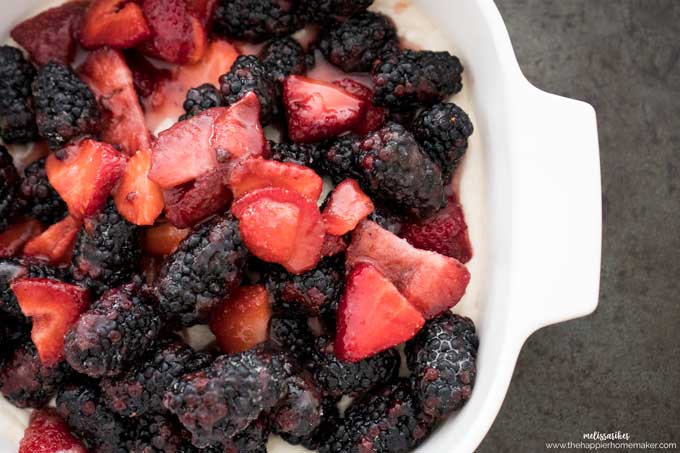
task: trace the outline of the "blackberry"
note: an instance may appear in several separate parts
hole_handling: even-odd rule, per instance
[[[306,166],[313,168],[316,168],[320,157],[321,151],[316,145],[312,144],[275,143],[270,141],[271,153],[271,159],[281,162],[288,162]]]
[[[36,120],[39,133],[48,143],[51,148],[59,148],[73,139],[83,135],[95,134],[98,130],[99,114],[97,103],[94,95],[85,83],[69,68],[59,63],[51,62],[40,68],[32,86],[36,116]]]
[[[367,12],[352,17],[335,27],[330,27],[321,37],[317,44],[318,48],[330,63],[340,68],[346,72],[366,72],[371,70],[373,64],[384,51],[394,51],[398,45],[397,30],[391,19],[380,13]]]
[[[166,258],[160,269],[155,291],[159,300],[161,311],[168,322],[185,326],[206,322],[214,308],[236,288],[241,281],[248,254],[241,237],[237,221],[232,215],[217,217],[197,227],[180,245],[175,253]]]
[[[207,83],[195,88],[191,88],[187,93],[183,106],[185,113],[178,119],[181,121],[188,119],[205,110],[216,107],[221,107],[224,103],[220,92],[214,85]]]
[[[79,318],[66,335],[64,348],[66,359],[73,368],[79,372],[95,378],[106,376],[117,376],[128,366],[144,354],[155,342],[161,327],[161,320],[144,290],[135,282],[107,292],[84,313]]]
[[[336,184],[347,178],[351,178],[360,181],[362,176],[361,169],[357,164],[355,160],[355,148],[359,142],[360,138],[352,134],[348,134],[340,137],[321,151],[321,155],[318,162],[318,166],[321,172],[329,176]]]
[[[250,92],[254,92],[257,96],[260,103],[261,111],[261,121],[264,126],[271,121],[272,117],[277,115],[279,111],[278,100],[278,91],[276,83],[270,76],[267,69],[259,60],[256,56],[250,55],[243,55],[238,57],[228,72],[220,77],[219,81],[221,91],[225,101],[226,105],[231,105],[239,101]]]
[[[164,405],[177,416],[186,429],[191,432],[193,444],[198,447],[213,445],[232,437],[244,429],[264,411],[269,410],[284,396],[286,388],[285,381],[287,376],[281,356],[256,348],[237,354],[218,357],[210,366],[200,371],[186,375],[174,383],[164,397]]]
[[[140,256],[139,235],[139,228],[125,220],[118,212],[112,199],[109,199],[103,210],[99,214],[85,220],[83,226],[78,234],[73,253],[72,264],[74,276],[77,280],[82,282],[93,291],[96,295],[100,295],[107,290],[129,281],[136,272]]]
[[[310,450],[316,451],[327,441],[341,423],[340,414],[335,399],[326,398],[322,401],[321,420],[317,428],[307,435],[303,436],[296,436],[285,433],[279,433],[284,440],[290,444],[295,445],[301,445]]]
[[[6,143],[23,143],[34,141],[37,137],[37,130],[31,90],[31,85],[36,75],[36,71],[29,61],[25,59],[20,50],[10,46],[1,46],[0,51],[0,137]]]
[[[0,233],[10,226],[18,210],[17,196],[19,191],[20,179],[12,157],[4,146],[0,145]]]
[[[269,340],[274,347],[287,353],[300,363],[304,363],[312,358],[315,353],[314,346],[315,338],[305,318],[297,317],[291,317],[275,316],[270,319],[269,334]]]
[[[463,66],[458,58],[446,52],[402,50],[385,54],[375,62],[372,71],[372,77],[375,87],[373,102],[377,105],[388,107],[395,110],[408,110],[422,106],[427,106],[442,101],[449,96],[458,92],[462,89],[462,78]]]
[[[307,372],[295,374],[288,379],[286,395],[269,414],[273,428],[278,433],[285,433],[297,437],[309,436],[314,432],[321,422],[323,414],[323,401],[321,392],[317,387],[311,376]]]
[[[301,5],[305,15],[311,20],[315,22],[327,22],[344,18],[349,17],[364,11],[373,4],[373,0],[300,0]]]
[[[28,166],[24,171],[24,177],[22,180],[20,188],[20,197],[26,206],[26,211],[28,215],[47,225],[51,225],[63,219],[67,213],[67,207],[65,203],[51,185],[47,177],[45,167],[46,158],[42,158]]]
[[[375,222],[383,228],[391,232],[396,235],[399,235],[403,226],[403,219],[392,211],[391,209],[381,205],[375,205],[374,211],[369,215],[368,219]]]
[[[284,37],[270,41],[262,51],[261,58],[263,64],[272,78],[276,81],[280,83],[289,75],[299,75],[303,74],[307,71],[306,58],[306,54],[299,42],[291,37]]]
[[[127,448],[129,453],[182,453],[192,450],[186,439],[183,438],[183,433],[181,428],[175,420],[159,413],[135,419],[133,429],[130,435],[131,439],[127,441]]]
[[[158,347],[144,356],[139,362],[123,374],[115,378],[104,379],[101,383],[102,390],[106,398],[106,402],[110,409],[122,416],[131,417],[136,417],[148,414],[161,413],[166,411],[162,401],[165,391],[181,376],[208,365],[211,356],[204,353],[197,353],[181,341],[173,339],[166,339]]]
[[[21,319],[5,315],[0,313],[0,369],[5,359],[8,359],[20,345],[30,340],[31,322],[27,319]]]
[[[444,174],[446,180],[450,179],[451,174],[466,151],[468,146],[468,139],[474,131],[473,125],[467,113],[460,107],[452,103],[442,103],[433,106],[420,112],[416,118],[411,130],[423,149],[434,162],[438,163]]]
[[[474,324],[470,319],[446,312],[441,317],[428,321],[425,326],[413,339],[408,342],[405,350],[408,364],[413,374],[414,392],[426,414],[434,417],[441,418],[462,407],[470,397],[475,382],[476,372],[476,357],[479,343]]]
[[[262,42],[274,37],[283,36],[290,34],[302,26],[303,22],[296,5],[296,0],[220,0],[213,16],[215,33],[222,36],[253,42]]]
[[[229,439],[223,440],[224,448],[219,450],[219,453],[267,453],[267,449],[266,445],[268,440],[270,429],[266,417],[262,416],[252,422],[244,429]]]

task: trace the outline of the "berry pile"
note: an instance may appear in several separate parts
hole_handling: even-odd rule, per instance
[[[471,276],[464,264],[473,257],[463,208],[448,184],[465,154],[474,129],[469,114],[447,99],[462,89],[462,63],[449,53],[405,49],[391,17],[367,10],[373,0],[78,0],[53,8],[17,25],[10,34],[24,49],[0,46],[0,137],[8,147],[0,146],[0,393],[18,408],[35,408],[19,450],[117,453],[266,452],[269,435],[279,435],[289,443],[328,453],[410,451],[472,396],[479,343],[473,322],[449,311],[464,295]],[[30,160],[12,144],[35,142]],[[72,66],[78,48],[87,52],[81,65]],[[56,396],[56,410],[44,407]]]

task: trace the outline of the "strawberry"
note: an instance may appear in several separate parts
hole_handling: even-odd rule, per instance
[[[24,248],[23,252],[25,256],[43,260],[55,265],[67,264],[71,262],[71,257],[77,235],[82,223],[69,215],[66,218],[51,226],[41,234],[28,242]]]
[[[87,450],[81,442],[72,434],[68,425],[59,415],[55,409],[51,408],[40,409],[31,413],[29,425],[26,429],[20,443],[18,453],[87,453]]]
[[[25,219],[17,222],[12,225],[6,230],[0,233],[0,258],[7,258],[19,255],[27,242],[39,235],[43,231],[43,227],[37,220],[31,219]]]
[[[270,298],[267,290],[263,285],[240,287],[213,312],[209,325],[211,330],[216,337],[221,351],[227,354],[234,354],[248,350],[267,340],[269,323],[272,313]]]
[[[13,281],[10,286],[16,297],[22,312],[26,316],[32,318],[33,324],[31,335],[32,340],[35,345],[42,363],[46,366],[51,366],[64,359],[64,337],[68,330],[89,306],[88,291],[80,287],[55,280],[40,278],[20,278]]]
[[[118,212],[128,221],[137,225],[154,225],[156,218],[163,212],[164,205],[163,192],[158,184],[150,180],[148,176],[151,165],[151,149],[142,149],[129,159],[124,173],[116,190],[114,199]]]
[[[197,18],[208,31],[210,30],[214,11],[217,5],[217,0],[186,0],[189,13],[193,16]]]
[[[185,121],[180,122],[160,134],[152,150],[152,166],[148,176],[165,189],[172,188],[193,180],[210,171],[239,158],[262,156],[268,146],[259,122],[259,102],[255,93],[250,93],[240,101],[227,108],[215,108],[204,111]]]
[[[239,227],[245,244],[253,254],[263,260],[280,264],[292,273],[299,274],[314,268],[320,259],[325,235],[323,222],[316,204],[296,192],[280,188],[264,188],[248,193],[233,204],[231,211],[239,220]]]
[[[340,360],[356,362],[409,340],[421,329],[425,321],[420,313],[397,289],[393,284],[372,265],[365,263],[360,263],[355,266],[347,277],[345,291],[338,307],[337,330],[334,346],[334,353]]]
[[[88,1],[72,1],[54,8],[49,9],[19,24],[13,28],[10,34],[13,39],[28,52],[31,59],[40,66],[53,61],[67,65],[71,64],[75,55],[77,41],[76,36],[81,27],[88,5]]]
[[[79,70],[80,75],[96,96],[104,118],[101,133],[102,140],[113,145],[118,145],[130,156],[140,149],[151,148],[151,137],[146,125],[143,111],[139,103],[138,96],[134,88],[133,77],[122,54],[118,51],[110,49],[100,49],[90,54]]]
[[[229,184],[236,199],[253,190],[265,187],[279,187],[295,191],[312,201],[316,202],[321,194],[323,186],[323,179],[311,169],[307,167],[293,163],[285,163],[261,159],[248,159],[238,166],[231,172]]]
[[[337,236],[329,234],[326,234],[324,240],[322,248],[322,257],[334,256],[345,251],[348,247],[347,240],[342,236]]]
[[[222,169],[218,168],[210,171],[200,176],[194,181],[164,191],[165,214],[169,222],[178,228],[186,228],[194,225],[212,215],[227,209],[233,198],[227,184],[227,179]]]
[[[373,90],[355,80],[347,78],[333,82],[351,94],[360,98],[366,102],[366,107],[363,118],[354,127],[353,131],[359,135],[366,135],[379,129],[383,126],[387,118],[389,111],[385,108],[376,106],[372,103],[373,95]]]
[[[126,164],[126,157],[110,145],[89,139],[85,139],[69,145],[64,149],[49,156],[46,162],[46,172],[50,183],[66,203],[70,214],[78,220],[95,214],[103,207],[113,188],[125,170]]]
[[[463,264],[454,259],[434,252],[416,249],[405,240],[400,238],[373,222],[365,220],[353,232],[351,244],[347,251],[346,265],[349,269],[361,262],[370,263],[383,273],[415,307],[419,309],[426,319],[431,319],[452,307],[462,298],[469,282],[470,274]]]
[[[150,37],[152,33],[141,7],[133,1],[127,0],[94,0],[87,11],[80,35],[80,42],[85,48],[92,49],[107,46],[114,48],[130,48]]]
[[[351,231],[364,219],[373,212],[374,206],[371,200],[360,188],[357,182],[351,178],[343,181],[335,188],[331,194],[330,200],[323,212],[323,216],[327,233],[333,235],[341,236]]]
[[[289,136],[294,142],[301,143],[317,142],[321,140],[339,135],[354,128],[364,114],[366,102],[360,98],[349,93],[336,85],[299,76],[290,76],[283,82],[283,101],[286,108]]]
[[[130,50],[125,53],[126,62],[132,74],[134,88],[140,97],[145,98],[151,96],[158,87],[171,78],[171,70],[157,67],[139,52],[134,50]]]
[[[189,229],[179,229],[169,223],[162,223],[145,230],[142,242],[142,249],[146,252],[154,256],[168,256],[175,252],[181,241],[187,237],[191,230]]]

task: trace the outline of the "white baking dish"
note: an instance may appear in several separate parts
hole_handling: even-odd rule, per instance
[[[478,363],[478,379],[471,399],[461,412],[447,421],[418,451],[471,453],[477,447],[490,427],[503,401],[520,348],[530,334],[541,327],[591,313],[597,307],[601,245],[601,199],[599,155],[595,114],[591,105],[545,93],[532,86],[521,73],[502,19],[492,0],[376,0],[377,8],[392,12],[406,41],[427,48],[453,48],[466,66],[464,92],[453,99],[470,111],[475,123],[475,134],[458,183],[477,257],[470,263],[473,279],[468,294],[457,310],[475,318],[481,339]],[[52,0],[5,0],[0,34],[6,37],[13,24],[56,2]],[[0,416],[0,453],[15,453],[22,419],[17,423],[17,412],[2,404]],[[275,451],[293,450],[278,444]]]

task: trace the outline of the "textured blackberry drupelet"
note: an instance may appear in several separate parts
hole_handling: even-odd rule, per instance
[[[447,312],[440,317],[429,321],[415,337],[407,343],[406,350],[407,363],[413,374],[414,392],[425,413],[433,417],[442,418],[463,406],[470,396],[475,382],[476,372],[476,357],[479,343],[474,324],[470,319]]]
[[[234,38],[252,42],[262,42],[274,37],[289,35],[303,25],[303,21],[298,11],[296,0],[219,0],[214,16],[214,33],[229,38]]]
[[[369,215],[368,219],[376,223],[385,229],[398,236],[401,231],[404,223],[402,218],[387,207],[380,205],[376,205],[374,211]]]
[[[156,342],[161,326],[161,319],[146,292],[136,283],[131,283],[107,292],[86,311],[71,328],[65,337],[65,358],[75,370],[91,377],[116,376],[145,353]]]
[[[136,419],[131,423],[133,428],[129,434],[125,437],[130,437],[126,445],[128,453],[187,453],[195,451],[183,436],[182,430],[178,423],[173,419],[162,414],[155,414]]]
[[[397,31],[391,19],[380,13],[367,12],[350,18],[336,27],[330,27],[321,37],[316,45],[330,63],[340,68],[346,72],[365,72],[370,71],[374,63],[384,51],[394,51],[398,46]]]
[[[291,37],[284,37],[270,41],[262,51],[261,58],[263,64],[269,73],[271,78],[278,82],[282,82],[288,75],[299,75],[304,74],[307,70],[307,66],[306,53],[298,41]]]
[[[44,367],[31,340],[26,338],[24,343],[17,347],[0,372],[0,393],[10,402],[17,407],[24,408],[30,407],[37,408],[44,406],[57,391],[69,378],[72,374],[70,367],[64,362],[51,367]]]
[[[269,414],[273,430],[278,433],[285,433],[297,437],[310,436],[318,427],[322,420],[323,414],[323,400],[321,392],[317,387],[311,375],[305,372],[292,375],[287,381],[287,390],[285,396]]]
[[[26,206],[26,213],[32,217],[47,225],[53,224],[63,219],[67,213],[67,207],[65,203],[49,182],[46,174],[45,165],[46,158],[42,158],[28,166],[24,171],[24,177],[22,180],[20,188],[20,197]]]
[[[372,78],[375,86],[374,103],[395,110],[408,110],[422,106],[427,106],[442,101],[449,96],[458,92],[462,89],[462,78],[463,66],[458,58],[446,52],[402,50],[385,54],[375,62],[372,71]]]
[[[451,174],[468,148],[468,139],[474,131],[473,125],[467,113],[460,107],[452,103],[442,103],[433,106],[420,112],[416,118],[411,130],[423,149],[441,168],[446,180],[450,179]]]
[[[24,343],[30,340],[31,322],[27,319],[22,319],[0,313],[0,370],[5,360],[9,358],[14,353],[16,349]]]
[[[180,116],[179,120],[182,121],[188,119],[205,110],[224,105],[221,93],[215,86],[209,83],[207,83],[198,87],[188,90],[183,106],[186,113]]]
[[[301,445],[310,450],[316,451],[324,444],[342,423],[337,405],[335,399],[325,398],[322,402],[322,408],[321,412],[322,416],[319,425],[310,434],[303,436],[296,436],[285,433],[279,433],[282,438],[291,445]]]
[[[153,350],[146,354],[142,359],[126,372],[118,377],[104,379],[100,384],[104,394],[106,402],[110,409],[122,416],[133,417],[166,412],[162,402],[164,394],[175,381],[183,375],[197,370],[208,365],[211,358],[208,354],[195,352],[187,345],[176,339],[166,339]]]
[[[224,440],[224,449],[219,449],[219,453],[267,453],[267,449],[266,445],[270,431],[269,423],[264,414],[230,439]]]
[[[25,143],[37,139],[37,130],[31,90],[31,85],[36,75],[36,71],[29,61],[25,59],[20,50],[10,46],[1,46],[0,51],[0,137],[6,143]]]
[[[75,279],[80,281],[97,295],[101,295],[107,290],[129,281],[137,271],[138,263],[140,257],[139,234],[139,228],[125,220],[118,212],[112,199],[109,199],[103,210],[98,214],[91,218],[86,219],[83,226],[78,234],[73,253],[72,266]]]
[[[98,131],[99,115],[97,103],[93,94],[86,84],[69,68],[61,64],[52,62],[40,68],[32,86],[37,125],[39,133],[48,143],[52,149],[61,147],[71,140],[82,135],[94,134]]]
[[[271,153],[271,160],[275,160],[281,162],[288,162],[306,166],[316,169],[318,166],[318,162],[321,156],[322,151],[317,145],[311,144],[276,143],[275,143],[270,141]]]
[[[251,92],[256,94],[260,103],[261,111],[260,119],[263,125],[268,124],[279,111],[277,82],[269,74],[267,69],[255,55],[243,55],[238,57],[228,72],[220,76],[219,83],[226,105],[231,105],[237,102]]]
[[[274,348],[284,351],[300,363],[304,364],[315,356],[315,338],[305,318],[292,316],[275,316],[270,320],[269,333],[269,341]]]
[[[156,293],[158,297],[162,314],[168,322],[185,326],[206,322],[212,310],[238,286],[241,281],[248,254],[241,237],[237,221],[232,215],[218,217],[199,226],[183,241],[175,253],[166,258],[161,267],[156,284]]]
[[[364,11],[372,4],[374,0],[299,0],[305,15],[309,20],[316,22],[327,22],[346,18]]]
[[[14,165],[12,157],[4,146],[0,145],[0,233],[8,228],[13,220],[19,209],[17,201],[17,197],[19,190],[20,178]]]
[[[356,178],[367,193],[395,210],[418,218],[426,216],[445,206],[446,202],[441,169],[423,152],[413,136],[402,126],[396,123],[389,123],[382,128],[362,138],[349,136],[341,138],[325,152],[324,166],[336,182],[348,177]]]
[[[186,429],[191,432],[193,445],[204,447],[222,442],[243,430],[264,411],[269,410],[285,395],[287,372],[284,358],[278,354],[273,354],[258,347],[238,354],[218,357],[210,366],[200,371],[186,375],[174,383],[164,397],[164,405],[177,416]]]

